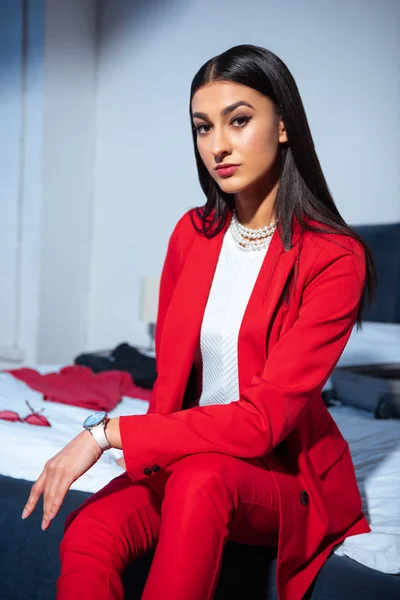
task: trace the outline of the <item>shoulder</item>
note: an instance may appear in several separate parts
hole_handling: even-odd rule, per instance
[[[356,276],[364,279],[366,268],[366,256],[363,244],[357,239],[349,235],[344,235],[338,232],[333,232],[332,229],[313,219],[307,219],[308,224],[319,229],[327,229],[323,233],[310,230],[305,230],[302,236],[300,256],[307,257],[307,261],[311,268],[310,276],[315,275],[327,268],[334,270],[352,270]]]
[[[200,224],[200,219],[197,214],[196,208],[191,208],[184,213],[178,220],[174,230],[178,235],[178,233],[183,235],[193,233],[195,232],[193,225],[193,221]]]
[[[186,255],[196,237],[196,231],[193,225],[193,219],[196,218],[196,209],[191,209],[187,211],[179,218],[172,231],[169,238],[167,256],[167,260],[172,261],[175,269],[184,262],[184,258]]]
[[[357,239],[349,235],[345,235],[313,219],[308,218],[307,223],[312,227],[324,230],[323,232],[308,230],[304,231],[303,236],[303,244],[310,248],[314,248],[316,254],[320,254],[323,250],[329,256],[339,256],[343,254],[352,254],[361,257],[365,255],[364,245]]]
[[[198,211],[202,207],[196,208],[196,207],[188,210],[179,218],[171,234],[171,241],[175,244],[184,246],[190,244],[197,235],[199,235],[194,226],[201,227],[201,220]]]

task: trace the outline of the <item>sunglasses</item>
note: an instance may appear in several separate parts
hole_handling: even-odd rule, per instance
[[[26,403],[31,412],[32,413],[28,415],[24,418],[20,418],[17,412],[6,410],[0,412],[0,419],[12,422],[24,422],[28,423],[32,425],[41,426],[51,427],[51,425],[47,418],[40,414],[44,410],[43,408],[39,411],[35,411],[28,402],[29,401],[25,400]]]

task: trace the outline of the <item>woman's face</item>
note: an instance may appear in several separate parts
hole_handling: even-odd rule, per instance
[[[213,82],[202,87],[194,94],[191,105],[194,125],[196,130],[198,151],[209,173],[223,191],[230,194],[239,193],[276,175],[276,167],[279,144],[288,140],[283,122],[277,114],[275,106],[271,100],[252,88],[231,82]],[[225,170],[221,166],[230,164],[236,166]]]

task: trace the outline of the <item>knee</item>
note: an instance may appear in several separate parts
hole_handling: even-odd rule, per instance
[[[81,505],[71,512],[66,518],[64,526],[64,536],[70,529],[74,530],[85,529],[90,526],[95,525],[106,525],[112,521],[114,515],[119,513],[115,508],[114,498],[130,484],[129,479],[123,474],[110,481],[106,486],[83,501]]]
[[[121,531],[115,528],[113,522],[99,504],[95,502],[83,504],[68,515],[65,523],[64,532],[59,551],[60,561],[64,569],[85,557],[84,561],[94,561],[98,564],[109,564],[111,554],[117,570],[123,569],[127,562],[130,545],[125,540]]]
[[[216,500],[223,501],[225,505],[234,505],[236,501],[227,484],[226,473],[223,457],[215,453],[208,453],[188,456],[176,462],[171,470],[171,474],[168,480],[165,491],[165,497],[172,498],[180,504],[185,503],[189,504],[193,503],[197,504],[203,500]]]
[[[107,529],[107,519],[104,518],[95,503],[88,503],[84,502],[81,506],[69,513],[65,520],[64,529],[63,545],[71,541],[75,544],[78,540],[82,542],[89,537],[88,533],[91,531],[97,531]],[[110,529],[110,535],[112,534],[111,527]]]
[[[101,504],[99,501],[98,494],[95,494],[87,499],[78,507],[67,515],[64,526],[64,537],[67,533],[81,529],[85,530],[90,525],[97,524],[104,520],[103,512]]]
[[[59,547],[59,556],[63,574],[72,573],[86,569],[95,572],[105,567],[109,570],[111,563],[115,570],[122,573],[128,562],[129,552],[128,546],[119,534],[120,532],[114,530],[112,524],[105,513],[100,510],[96,502],[83,504],[68,515],[65,523],[64,534]]]

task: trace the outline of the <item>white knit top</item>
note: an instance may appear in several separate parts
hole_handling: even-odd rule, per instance
[[[239,331],[245,310],[258,275],[268,247],[261,250],[251,251],[246,250],[237,245],[232,236],[229,227],[224,236],[223,242],[206,307],[201,328],[200,345],[202,364],[202,390],[198,405],[226,404],[239,399],[238,364],[238,357],[237,352]]]

